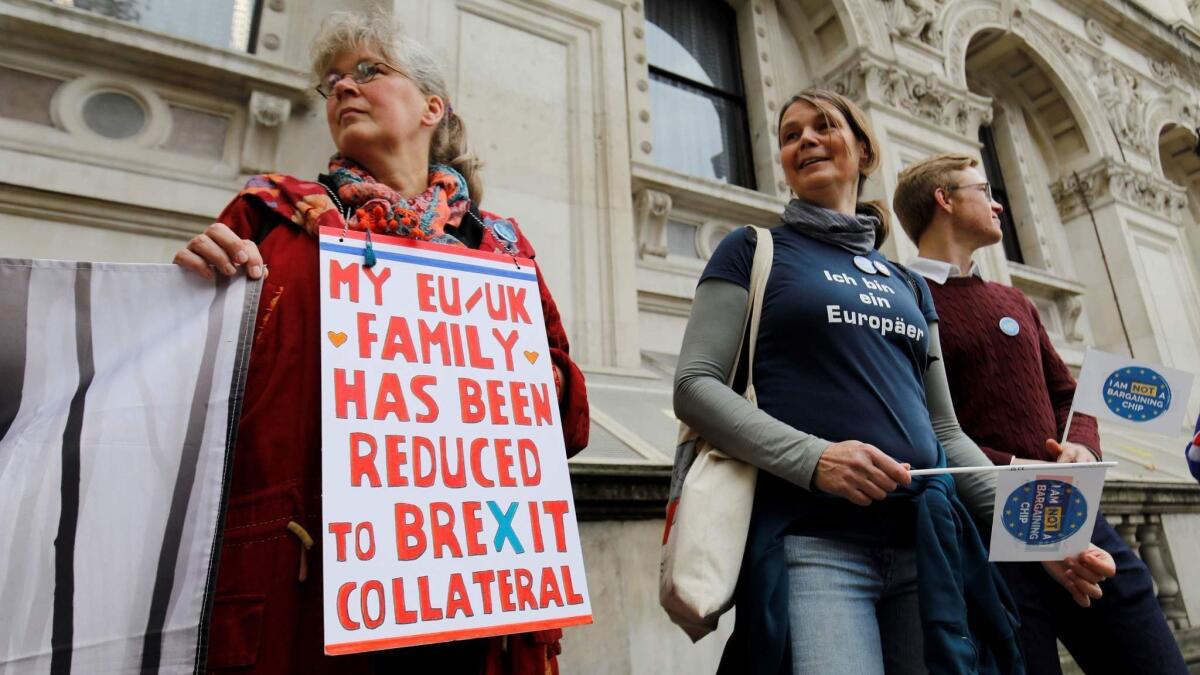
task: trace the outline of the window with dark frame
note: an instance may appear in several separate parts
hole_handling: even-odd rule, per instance
[[[999,217],[1003,236],[1002,243],[1007,260],[1024,264],[1024,260],[999,160],[991,127],[985,125],[980,127],[978,138],[982,146],[981,155],[985,175],[991,186],[993,199],[1002,206],[1003,210]]]
[[[646,0],[646,8],[653,142],[652,158],[658,165],[695,176],[716,180],[752,189],[756,187],[737,37],[736,11],[723,0]]]

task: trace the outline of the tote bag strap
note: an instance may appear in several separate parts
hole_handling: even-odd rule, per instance
[[[756,226],[746,226],[753,228],[757,236],[757,243],[750,278],[750,298],[749,331],[746,337],[749,341],[747,352],[747,381],[745,393],[746,398],[755,401],[753,378],[756,346],[765,290],[773,261],[773,238],[769,229]]]

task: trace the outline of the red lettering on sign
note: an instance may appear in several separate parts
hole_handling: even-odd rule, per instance
[[[557,552],[563,552],[567,551],[564,530],[564,517],[569,509],[569,503],[565,500],[542,501],[542,510],[553,517],[554,527],[556,545]]]
[[[356,317],[357,333],[360,358],[370,358],[373,344],[378,340],[378,335],[371,331],[372,325],[376,318],[376,314],[363,312],[357,312]]]
[[[351,531],[351,523],[347,522],[331,522],[328,529],[335,539],[336,560],[343,563],[346,559],[347,555],[346,535]]]
[[[513,600],[513,586],[509,579],[511,574],[511,570],[498,570],[496,575],[497,579],[497,587],[499,595],[501,610],[505,612],[516,611],[516,606]]]
[[[544,551],[544,546],[541,528],[540,516],[537,503],[536,501],[530,501],[528,504],[534,551],[540,553]]]
[[[406,442],[406,437],[402,435],[386,434],[385,438],[386,468],[389,487],[403,487],[409,484],[408,479],[401,472],[401,466],[407,463],[407,454],[401,450],[400,445]]]
[[[454,515],[453,508],[447,502],[432,502],[430,505],[431,539],[434,558],[443,558],[443,548],[449,548],[452,557],[458,558],[462,557],[462,552],[454,531]]]
[[[395,503],[395,519],[397,554],[398,560],[404,561],[413,560],[421,556],[426,550],[426,540],[423,529],[424,517],[418,506],[405,503]]]
[[[532,591],[533,579],[531,572],[526,569],[519,568],[514,571],[516,586],[516,592],[518,608],[522,610],[529,609],[540,609]]]
[[[538,450],[534,442],[530,439],[519,439],[517,443],[522,479],[522,483],[526,486],[532,486],[540,484],[541,473],[540,470],[540,459]]]
[[[422,621],[433,621],[442,619],[443,613],[441,609],[433,606],[430,601],[430,596],[428,584],[430,579],[426,576],[422,576],[417,578],[418,586],[418,594],[420,602],[420,616]]]
[[[421,311],[428,312],[437,312],[437,307],[433,304],[432,297],[434,292],[433,287],[433,275],[426,273],[419,273],[416,275],[417,295],[418,306]]]
[[[483,528],[483,520],[477,515],[481,507],[481,501],[467,501],[462,504],[466,551],[469,556],[485,555],[488,549],[478,540]]]
[[[485,614],[491,614],[493,610],[492,608],[491,585],[495,578],[495,573],[490,570],[481,570],[472,573],[472,580],[480,587],[483,604],[483,610]]]
[[[449,578],[448,591],[448,596],[446,606],[446,619],[453,619],[458,614],[462,614],[467,617],[473,616],[473,613],[466,590],[464,581],[460,573],[452,573]]]
[[[562,576],[564,589],[566,593],[566,599],[568,605],[582,604],[584,600],[582,595],[575,593],[571,577],[571,571],[569,566],[564,565],[560,567]]]
[[[363,267],[362,270],[372,284],[374,289],[374,303],[378,306],[383,305],[383,284],[389,279],[392,272],[391,267],[382,266],[378,268],[373,268]]]
[[[356,487],[362,487],[362,477],[366,477],[371,487],[381,487],[380,478],[375,465],[375,458],[377,451],[376,439],[370,434],[362,432],[351,432],[349,436],[350,448],[350,470],[351,486]],[[364,453],[359,450],[364,445],[368,448],[368,452]]]
[[[416,361],[416,354],[407,322],[404,317],[393,316],[389,319],[388,326],[380,356],[384,360],[394,360],[397,354],[401,355],[405,361],[411,363]]]
[[[381,376],[373,415],[373,419],[382,421],[390,414],[394,415],[399,422],[406,422],[410,420],[399,375],[393,372],[384,372]]]
[[[406,609],[406,600],[404,594],[403,578],[393,578],[392,583],[392,590],[395,620],[395,624],[408,624],[416,622],[417,618],[417,612]]]
[[[355,408],[355,418],[360,419],[366,419],[365,382],[365,375],[363,370],[354,370],[354,379],[352,383],[346,383],[346,370],[342,368],[334,368],[334,377],[335,415],[341,419],[348,419],[348,405],[353,404]]]
[[[497,479],[501,487],[515,487],[517,484],[512,472],[514,460],[509,451],[511,444],[510,440],[506,438],[498,438],[493,441],[497,465]]]
[[[546,567],[542,569],[540,589],[539,603],[542,608],[547,608],[552,601],[558,606],[562,608],[563,602],[557,577],[552,567]]]
[[[379,627],[383,622],[385,614],[384,588],[381,582],[377,580],[369,580],[363,584],[360,593],[360,606],[362,619],[367,628],[372,629]],[[373,594],[376,599],[377,612],[375,616],[370,615],[368,599]]]
[[[347,286],[349,302],[358,303],[359,275],[359,263],[351,263],[347,266],[343,267],[338,260],[330,258],[329,279],[330,285],[329,294],[332,299],[341,299],[341,286]]]
[[[343,629],[350,631],[360,629],[362,625],[352,620],[348,613],[348,599],[350,594],[356,588],[357,584],[353,582],[346,582],[339,587],[337,595],[337,609],[339,621]]]
[[[428,423],[436,421],[439,415],[439,408],[434,397],[428,392],[428,388],[436,386],[437,380],[435,376],[429,375],[419,375],[413,377],[410,383],[411,388],[415,396],[425,407],[425,411],[414,416],[417,423]]]

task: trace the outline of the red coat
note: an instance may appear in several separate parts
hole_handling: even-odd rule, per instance
[[[256,240],[270,271],[262,289],[232,467],[209,638],[207,666],[211,672],[227,669],[258,673],[352,673],[395,672],[480,672],[488,675],[557,673],[560,630],[348,656],[328,657],[323,654],[321,567],[320,347],[318,248],[314,237],[283,218],[252,195],[242,194],[226,207],[219,219],[242,237]],[[539,272],[542,305],[552,360],[563,375],[560,409],[568,455],[575,454],[587,445],[589,418],[584,377],[568,355],[569,345],[554,302]],[[310,535],[316,544],[307,553],[288,524],[293,522]],[[488,228],[479,249],[503,251],[503,245]],[[534,250],[518,229],[517,252],[532,259]]]

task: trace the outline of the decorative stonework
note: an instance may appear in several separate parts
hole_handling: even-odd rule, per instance
[[[1063,31],[1056,31],[1055,36],[1061,46],[1061,50],[1073,63],[1077,72],[1081,75],[1096,97],[1115,136],[1123,148],[1132,149],[1145,154],[1152,153],[1155,140],[1148,125],[1148,111],[1152,96],[1148,91],[1149,83],[1133,71],[1117,63],[1107,54],[1101,53],[1077,38]]]
[[[888,17],[891,36],[913,40],[937,48],[941,46],[943,34],[941,26],[937,19],[943,7],[943,0],[883,0],[891,6]]]
[[[1075,173],[1051,185],[1051,191],[1063,221],[1074,217],[1085,211],[1089,204],[1093,209],[1099,203],[1110,199],[1143,209],[1176,224],[1184,224],[1188,208],[1187,193],[1185,189],[1167,180],[1108,159],[1081,173]]]
[[[640,256],[651,256],[664,257],[668,254],[667,233],[667,222],[672,206],[672,197],[667,193],[647,188],[635,193],[634,206]]]
[[[1179,73],[1174,63],[1164,60],[1151,60],[1151,70],[1155,78],[1164,84],[1169,85],[1179,79]]]
[[[1152,145],[1146,122],[1147,108],[1149,100],[1141,79],[1131,71],[1115,63],[1109,56],[1105,55],[1095,62],[1095,71],[1091,80],[1096,94],[1121,144],[1148,154],[1152,151]]]
[[[272,128],[280,126],[289,119],[291,110],[291,101],[281,97],[255,90],[251,95],[250,102],[250,111],[254,121],[263,126]]]
[[[883,102],[889,106],[967,137],[974,138],[980,125],[991,122],[992,110],[987,98],[954,88],[933,73],[919,74],[895,64],[880,63],[868,59],[853,64],[834,74],[823,85],[859,102],[869,99]]]
[[[1101,24],[1095,18],[1087,18],[1084,23],[1085,32],[1090,40],[1097,46],[1102,46],[1106,39],[1106,34]]]

